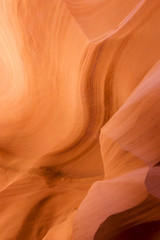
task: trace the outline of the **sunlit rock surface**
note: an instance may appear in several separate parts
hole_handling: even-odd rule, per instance
[[[160,60],[160,2],[155,0],[0,0],[0,7],[0,216],[0,240],[141,240],[160,240]]]

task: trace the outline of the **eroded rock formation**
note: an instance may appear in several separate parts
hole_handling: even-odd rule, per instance
[[[160,16],[160,2],[156,0],[7,0],[0,0],[0,9],[0,141],[0,240],[130,240],[134,239],[155,240],[160,240],[160,172],[159,168],[160,162],[160,101],[160,32],[159,28]]]

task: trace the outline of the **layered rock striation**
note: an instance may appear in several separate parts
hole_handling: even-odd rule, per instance
[[[160,15],[160,2],[155,0],[14,0],[0,0],[0,7],[0,158],[0,240],[130,240],[134,239],[155,240],[160,240],[160,172],[159,168],[160,164],[160,61],[160,33],[159,29]]]

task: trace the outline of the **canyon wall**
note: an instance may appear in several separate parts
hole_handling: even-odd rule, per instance
[[[0,0],[0,162],[0,240],[139,240],[160,240],[160,159],[160,51],[160,2],[156,0]]]

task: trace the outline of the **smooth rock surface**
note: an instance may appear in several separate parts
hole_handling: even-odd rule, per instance
[[[130,240],[134,239],[155,240],[160,240],[160,188],[159,184],[160,176],[160,37],[159,23],[160,19],[160,2],[155,0],[22,0],[0,0],[0,7],[0,185],[0,240]]]

